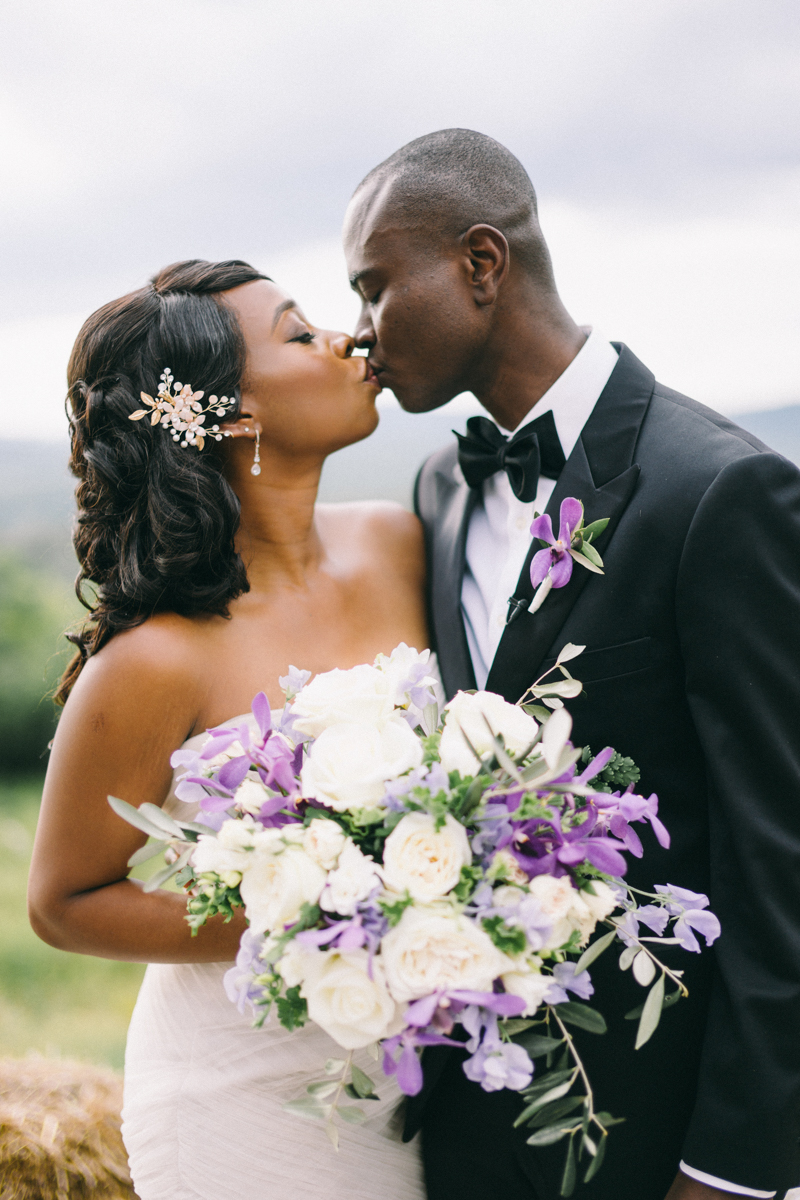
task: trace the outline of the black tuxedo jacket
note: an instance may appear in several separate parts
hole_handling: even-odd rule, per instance
[[[609,951],[592,968],[599,1007],[609,1022],[606,1036],[580,1038],[600,1108],[627,1119],[611,1132],[605,1166],[577,1195],[606,1200],[663,1200],[681,1159],[698,1169],[749,1188],[782,1192],[800,1179],[800,471],[720,415],[661,385],[624,345],[619,360],[554,489],[547,511],[556,520],[561,501],[569,495],[583,500],[587,523],[606,516],[611,520],[597,544],[606,564],[603,577],[576,566],[569,584],[505,629],[486,686],[514,703],[568,641],[587,647],[570,668],[585,684],[584,697],[570,703],[576,744],[611,745],[638,762],[644,794],[656,791],[673,846],[664,852],[647,828],[644,859],[631,861],[627,879],[648,891],[657,881],[708,893],[723,930],[717,946],[698,955],[669,950],[671,965],[684,968],[691,996],[665,1012],[656,1035],[638,1053],[633,1049],[636,1024],[623,1018],[645,995]],[[464,1078],[457,1051],[428,1052],[425,1090],[409,1106],[407,1133],[422,1126],[430,1200],[454,1200],[478,1193],[463,1173],[480,1159],[494,1161],[499,1178],[510,1155],[527,1182],[518,1195],[556,1198],[564,1146],[534,1152],[507,1129],[518,1101],[507,1092],[488,1096]],[[476,498],[460,475],[455,444],[429,457],[417,478],[416,507],[427,534],[431,626],[447,694],[475,686],[460,607],[467,526]],[[526,561],[515,595],[533,596]]]

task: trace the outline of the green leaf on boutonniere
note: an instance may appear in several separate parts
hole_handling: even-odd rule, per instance
[[[587,541],[585,541],[582,550],[584,556],[597,567],[602,568],[603,564],[603,561],[601,557],[594,547]]]
[[[591,539],[600,535],[605,529],[609,523],[609,518],[604,518],[595,521],[584,527],[581,531],[584,541]]]
[[[594,573],[600,574],[604,574],[603,570],[590,561],[585,555],[574,549],[570,549],[569,553],[574,560],[587,569]],[[584,549],[589,548],[584,545]]]

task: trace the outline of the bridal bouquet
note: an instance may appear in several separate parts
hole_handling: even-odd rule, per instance
[[[555,667],[516,706],[489,692],[460,693],[439,713],[427,656],[402,645],[372,664],[310,676],[293,668],[281,682],[287,704],[276,715],[262,692],[253,702],[252,719],[212,729],[201,751],[179,750],[171,762],[183,772],[176,794],[200,807],[197,821],[176,821],[150,803],[137,809],[110,797],[115,811],[154,839],[130,859],[135,864],[167,848],[169,865],[147,883],[153,889],[174,874],[188,893],[188,919],[193,929],[242,905],[249,925],[225,984],[231,1001],[252,1007],[260,1024],[273,1013],[288,1030],[316,1021],[349,1056],[325,1063],[323,1077],[287,1108],[323,1122],[336,1146],[336,1117],[351,1124],[365,1119],[359,1102],[376,1098],[372,1080],[351,1061],[353,1051],[370,1045],[405,1094],[422,1089],[421,1048],[451,1044],[467,1051],[463,1071],[488,1092],[505,1087],[521,1092],[525,1104],[516,1124],[528,1127],[532,1146],[568,1140],[562,1194],[571,1194],[582,1158],[587,1180],[599,1169],[614,1116],[599,1110],[570,1029],[605,1032],[588,968],[614,943],[620,943],[620,967],[649,989],[638,1016],[637,1049],[653,1035],[663,1009],[687,993],[680,972],[659,962],[652,947],[659,939],[698,952],[697,931],[710,943],[720,934],[706,897],[667,884],[647,895],[625,885],[626,852],[641,858],[644,849],[634,826],[648,821],[662,847],[670,844],[654,797],[637,794],[638,769],[608,747],[595,755],[570,743],[571,719],[562,702],[582,689],[565,666],[583,647],[565,646]]]

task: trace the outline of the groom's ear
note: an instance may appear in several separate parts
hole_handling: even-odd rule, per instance
[[[510,259],[508,242],[502,233],[491,225],[480,224],[471,227],[463,236],[462,243],[465,255],[469,262],[468,269],[474,300],[480,306],[487,306],[493,304],[508,272]]]

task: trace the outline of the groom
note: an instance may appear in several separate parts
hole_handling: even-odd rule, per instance
[[[779,1198],[800,1176],[800,472],[722,416],[661,385],[627,347],[574,324],[558,295],[529,177],[515,156],[487,136],[456,128],[418,138],[365,177],[351,201],[345,224],[345,247],[352,284],[363,302],[355,338],[383,383],[409,412],[430,412],[463,391],[472,391],[490,416],[471,421],[467,438],[436,453],[421,468],[415,495],[428,546],[431,626],[447,692],[484,687],[514,703],[568,641],[587,647],[574,666],[585,695],[570,704],[576,744],[613,745],[640,765],[645,796],[655,790],[673,843],[669,853],[645,835],[645,859],[631,863],[628,882],[647,891],[657,880],[708,893],[724,932],[712,952],[670,954],[669,965],[684,970],[691,997],[667,1011],[652,1041],[634,1053],[635,1024],[623,1019],[644,994],[608,954],[591,968],[609,1033],[579,1040],[599,1107],[627,1120],[611,1132],[605,1166],[576,1196],[603,1200],[721,1200],[732,1195]],[[512,1126],[520,1100],[507,1091],[488,1094],[463,1076],[461,1052],[437,1049],[425,1058],[426,1088],[409,1106],[408,1136],[421,1129],[429,1200],[557,1200],[563,1147],[533,1150]],[[556,515],[568,495],[583,501],[587,521],[610,519],[596,546],[606,562],[603,577],[576,566],[569,583],[530,613],[533,511]]]

